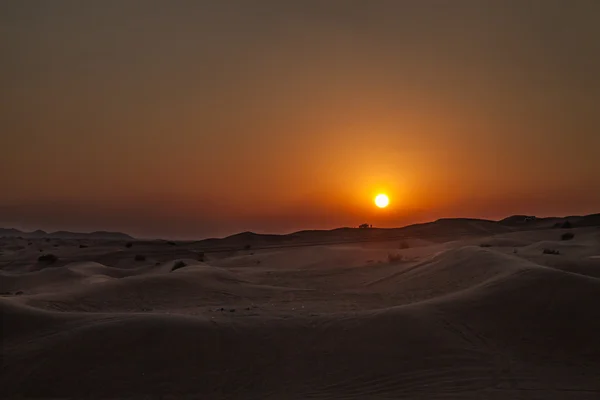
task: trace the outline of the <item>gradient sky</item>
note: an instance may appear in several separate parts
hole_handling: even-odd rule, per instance
[[[452,216],[498,218],[512,214],[561,215],[600,212],[600,1],[594,0],[430,0],[174,1],[159,0],[7,0],[0,2],[0,133],[0,226],[25,229],[120,230],[142,237],[202,238],[244,231],[275,232],[357,225],[365,221],[384,228]],[[372,198],[379,191],[388,192],[393,203],[384,211],[374,209]]]

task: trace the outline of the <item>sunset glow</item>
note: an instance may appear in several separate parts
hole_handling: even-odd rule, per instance
[[[389,204],[389,199],[387,195],[383,194],[380,194],[376,196],[374,201],[375,201],[376,206],[380,208],[384,208],[388,206]]]
[[[463,1],[443,2],[415,0],[360,2],[333,1],[181,2],[99,2],[91,11],[87,2],[55,1],[39,9],[36,2],[9,0],[0,4],[1,43],[7,54],[0,68],[3,78],[3,110],[0,158],[0,173],[0,226],[32,230],[123,231],[141,237],[203,238],[225,236],[248,230],[275,233],[354,226],[363,222],[390,228],[452,216],[497,219],[510,215],[582,215],[596,212],[600,203],[600,176],[597,165],[600,120],[594,106],[600,102],[595,66],[600,65],[598,12],[600,1],[580,1],[586,5],[567,7],[555,2],[536,1],[536,12],[517,1]],[[386,208],[373,203],[378,194],[387,195]]]

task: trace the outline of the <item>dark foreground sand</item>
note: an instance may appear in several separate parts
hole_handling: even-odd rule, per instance
[[[193,244],[135,243],[131,249],[118,242],[89,241],[59,240],[3,239],[0,260],[1,357],[0,394],[1,398],[280,399],[600,399],[600,257],[600,230],[594,227],[573,229],[575,239],[561,242],[559,229],[523,231],[445,241],[409,238],[407,249],[400,249],[398,241],[247,250],[206,254],[202,263]],[[59,260],[49,265],[35,261],[45,252],[57,253]],[[544,247],[560,251],[560,255],[542,254]],[[187,266],[172,271],[179,259]],[[402,255],[402,260],[388,260],[388,255]],[[134,255],[145,254],[146,260],[136,261]]]

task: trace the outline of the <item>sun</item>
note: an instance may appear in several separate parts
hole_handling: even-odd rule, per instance
[[[374,201],[377,207],[382,208],[384,208],[388,206],[389,204],[389,199],[387,195],[385,194],[379,194],[375,197]]]

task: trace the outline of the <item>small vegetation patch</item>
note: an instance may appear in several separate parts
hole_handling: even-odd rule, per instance
[[[566,232],[561,235],[561,240],[569,240],[573,239],[575,235],[571,232]]]
[[[175,246],[177,245],[176,243],[172,241],[168,241],[167,244],[171,246]]]
[[[133,245],[133,243],[129,242],[125,244],[126,249],[127,248],[131,248]]]
[[[402,254],[388,253],[388,262],[390,263],[402,261],[403,257]]]
[[[488,243],[484,243],[480,244],[480,247],[492,247],[492,245]]]
[[[80,243],[79,248],[86,248],[89,246],[82,244],[81,245]]]
[[[137,254],[139,255],[135,255],[134,259],[136,260],[134,261],[145,261],[147,256],[143,255]]]
[[[405,241],[402,241],[399,245],[399,249],[406,249],[410,248],[409,244]]]
[[[46,254],[39,257],[38,256],[38,261],[41,262],[49,264],[56,263],[54,262],[58,261],[58,257],[56,255],[52,254]]]
[[[176,270],[184,267],[188,265],[186,263],[182,261],[179,261],[175,263],[171,271],[175,271]]]
[[[198,252],[198,259],[199,261],[204,262],[205,260],[205,253],[201,251],[202,252]]]
[[[557,250],[549,249],[545,248],[544,250],[543,248],[543,254],[560,255],[560,252]]]

